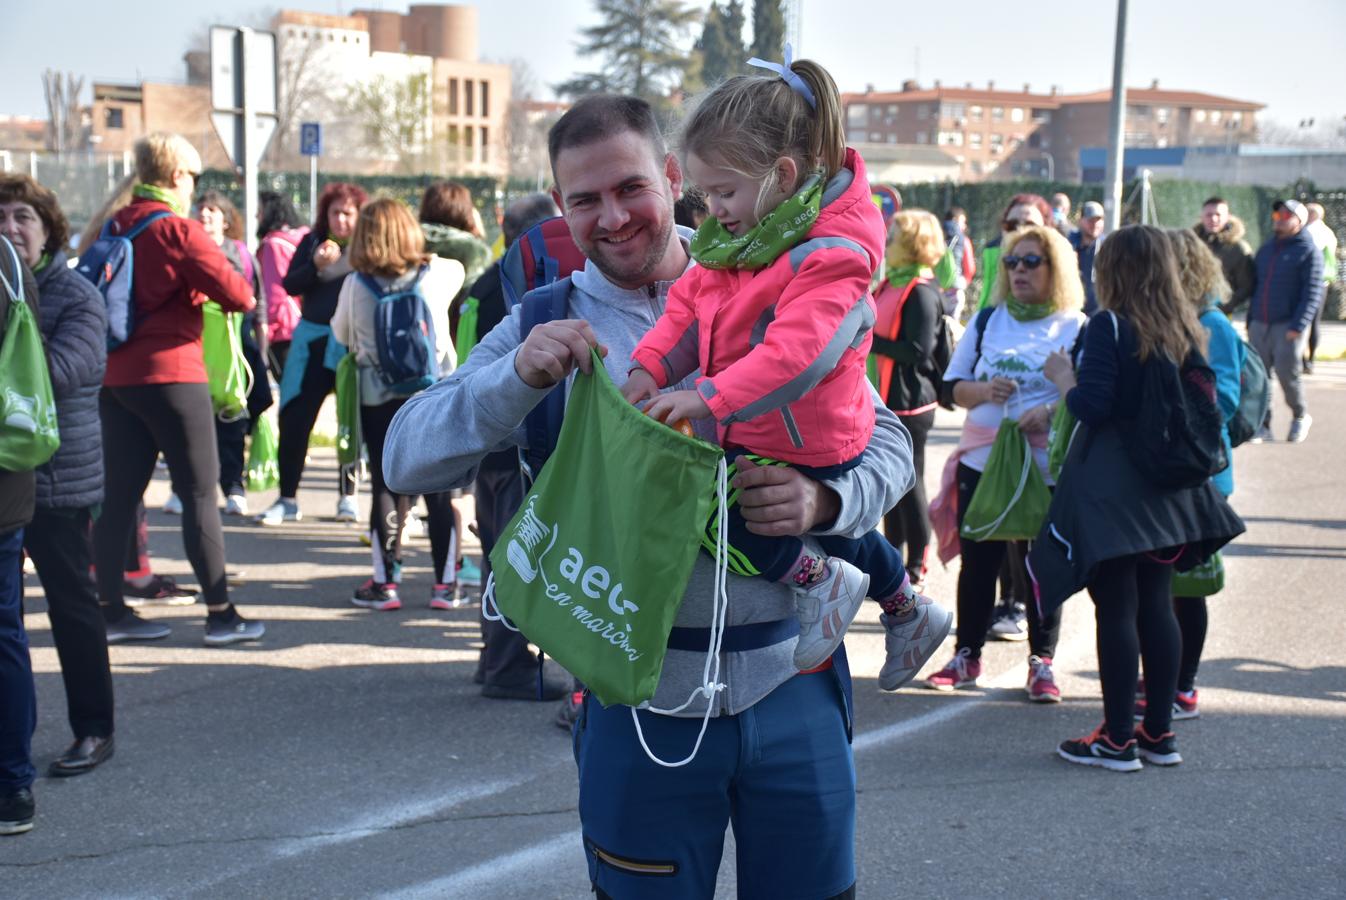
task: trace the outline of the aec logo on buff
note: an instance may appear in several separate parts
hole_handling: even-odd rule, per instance
[[[555,582],[548,579],[543,562],[556,544],[559,536],[558,526],[541,522],[534,509],[537,494],[529,498],[507,547],[506,554],[510,566],[526,585],[540,579],[547,597],[568,612],[583,627],[625,652],[631,662],[637,661],[644,654],[630,645],[628,637],[632,629],[625,619],[628,612],[639,612],[640,607],[630,600],[622,598],[623,586],[620,582],[613,585],[611,573],[601,565],[591,565],[586,568],[583,553],[572,545],[557,567],[560,577],[579,589],[584,596],[594,600],[601,600],[606,590],[608,607],[616,618],[604,618],[578,603]]]

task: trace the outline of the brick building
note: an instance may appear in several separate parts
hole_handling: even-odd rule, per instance
[[[1053,87],[1047,93],[1033,92],[1028,84],[1020,92],[997,89],[993,81],[984,88],[943,86],[938,81],[928,89],[908,80],[897,92],[868,92],[842,95],[849,142],[936,145],[960,163],[959,180],[975,181],[993,177],[1051,177],[1064,181],[1079,181],[1081,174],[1079,149],[1107,144],[1111,90],[1068,95]],[[1231,146],[1254,141],[1256,134],[1255,116],[1262,104],[1197,92],[1161,90],[1156,81],[1148,88],[1127,88],[1126,145],[1130,147]]]

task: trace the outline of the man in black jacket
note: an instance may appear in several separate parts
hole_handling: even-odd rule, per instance
[[[1227,202],[1222,197],[1212,196],[1202,206],[1201,219],[1194,227],[1195,232],[1220,261],[1224,275],[1232,291],[1222,308],[1230,315],[1246,304],[1253,291],[1256,275],[1251,247],[1244,239],[1246,232],[1243,222],[1231,213]]]
[[[33,471],[16,472],[0,469],[0,835],[18,834],[31,830],[35,807],[31,787],[36,775],[31,759],[31,740],[36,720],[36,703],[32,670],[22,612],[22,532],[34,513],[35,483]],[[5,340],[12,299],[26,302],[36,313],[38,292],[32,275],[6,237],[0,236],[0,339],[0,346]]]

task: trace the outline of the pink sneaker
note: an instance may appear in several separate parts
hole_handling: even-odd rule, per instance
[[[979,659],[971,659],[971,648],[962,648],[945,667],[927,678],[927,684],[930,688],[946,692],[969,686],[975,686],[981,671],[981,663]]]
[[[1046,703],[1057,703],[1061,701],[1060,691],[1054,680],[1051,658],[1032,655],[1028,659],[1029,670],[1026,691],[1031,701]]]

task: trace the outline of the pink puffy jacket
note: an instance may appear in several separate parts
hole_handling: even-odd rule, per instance
[[[298,298],[291,296],[284,290],[282,282],[291,262],[298,244],[309,230],[306,226],[295,229],[281,229],[268,233],[261,242],[258,253],[264,296],[267,307],[269,342],[289,342],[295,327],[301,316],[301,307]]]
[[[828,466],[851,461],[866,448],[876,420],[865,368],[876,314],[868,286],[883,256],[885,232],[881,214],[873,202],[861,157],[848,148],[845,168],[826,185],[821,213],[805,239],[759,272],[692,268],[671,288],[664,314],[635,349],[632,360],[650,373],[661,387],[676,383],[699,367],[698,390],[718,422],[720,443],[799,465]]]

